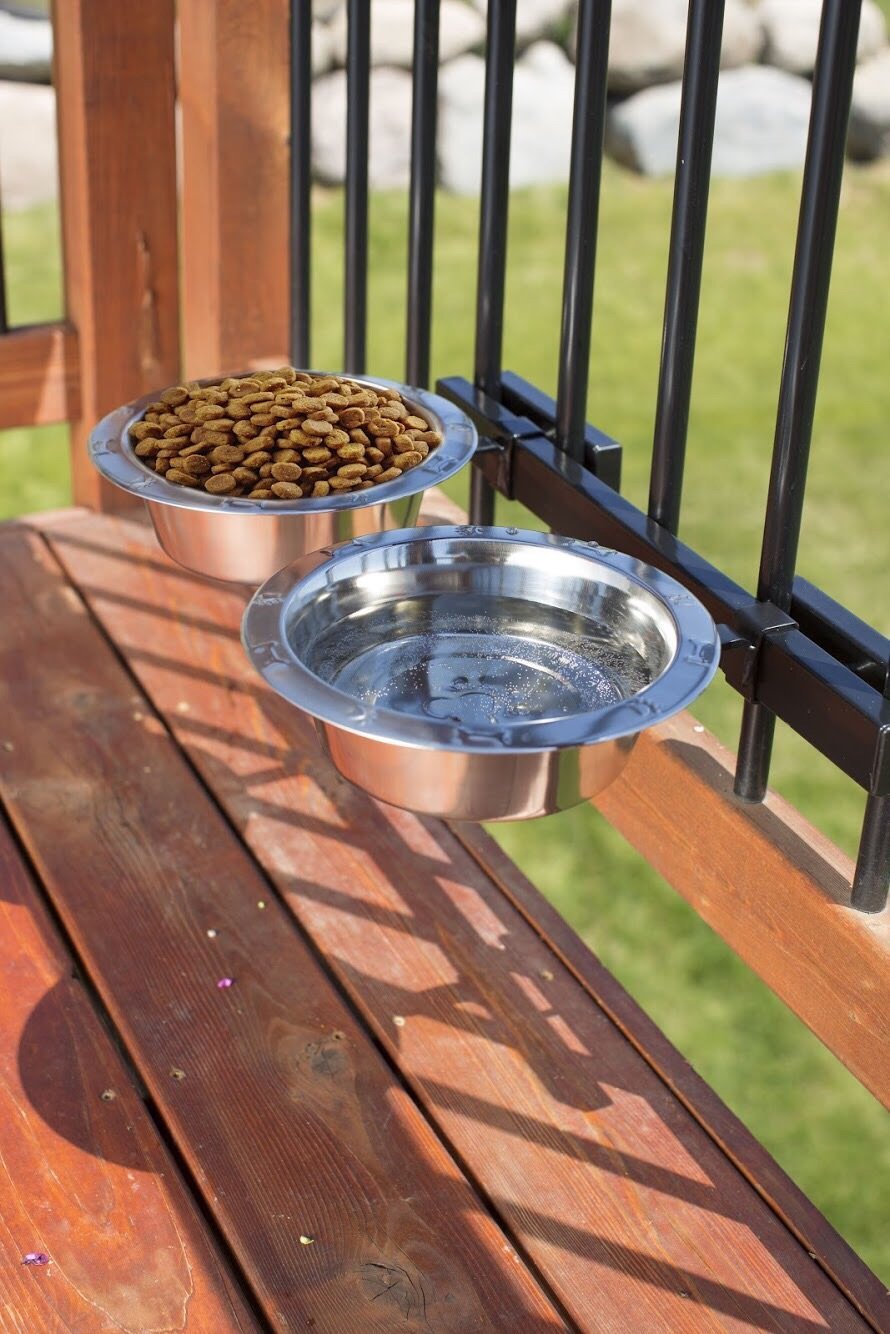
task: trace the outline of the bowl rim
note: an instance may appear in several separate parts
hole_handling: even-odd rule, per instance
[[[459,751],[472,754],[527,753],[568,749],[632,736],[686,708],[712,680],[720,661],[720,638],[712,617],[701,602],[673,577],[628,555],[592,542],[509,527],[458,525],[403,529],[354,539],[304,557],[278,571],[253,594],[242,619],[242,643],[253,666],[279,695],[324,725],[402,747]],[[506,725],[493,732],[480,732],[445,719],[421,718],[381,706],[365,704],[314,674],[291,650],[285,630],[289,612],[304,582],[317,573],[323,578],[342,560],[375,548],[459,538],[566,550],[590,562],[592,567],[616,571],[654,597],[675,625],[676,643],[671,659],[654,681],[633,696],[595,710],[566,717]]]
[[[470,462],[478,443],[477,431],[467,414],[442,396],[392,380],[348,374],[340,371],[295,370],[319,378],[330,376],[349,379],[372,388],[397,389],[408,407],[414,405],[430,417],[444,438],[421,463],[403,473],[401,477],[365,491],[339,493],[322,498],[302,498],[298,500],[252,500],[248,497],[219,496],[166,482],[162,475],[152,471],[135,455],[129,439],[129,430],[164,389],[145,395],[108,413],[93,429],[88,440],[88,452],[95,467],[107,481],[151,503],[158,503],[181,509],[261,516],[306,515],[361,508],[409,497],[446,481]],[[202,387],[217,385],[229,376],[220,375],[197,380]],[[234,374],[243,378],[252,372],[242,371]]]

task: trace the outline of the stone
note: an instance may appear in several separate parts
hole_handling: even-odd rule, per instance
[[[814,68],[823,0],[761,0],[756,11],[763,25],[766,42],[764,60],[769,64],[796,74],[811,75]],[[857,59],[862,61],[877,53],[886,44],[887,36],[885,20],[876,0],[863,0],[861,13],[857,52]]]
[[[58,192],[58,182],[55,93],[52,87],[17,82],[0,82],[0,194],[4,210],[16,211],[56,199]]]
[[[314,77],[325,73],[330,70],[334,62],[333,40],[327,25],[319,22],[312,22],[312,73]]]
[[[577,9],[577,0],[517,0],[516,21],[516,45],[521,48],[549,33],[559,25],[564,23]],[[473,0],[475,7],[484,17],[488,14],[488,0]]]
[[[736,68],[757,62],[762,55],[765,39],[762,24],[756,10],[741,0],[728,0],[725,9],[721,53],[721,68],[726,69]]]
[[[374,0],[371,12],[371,65],[411,69],[413,61],[414,0]],[[440,12],[440,62],[445,62],[484,44],[486,25],[479,13],[461,0],[442,0]],[[329,26],[335,63],[339,66],[345,65],[347,46],[347,18],[345,9],[339,9]]]
[[[614,0],[610,38],[608,84],[611,94],[626,95],[654,85],[681,78],[684,64],[688,5],[685,0]],[[757,61],[763,48],[763,33],[758,14],[740,0],[726,0],[721,53],[721,67],[731,68]]]
[[[510,184],[513,189],[568,180],[574,88],[574,71],[564,52],[552,42],[539,42],[530,47],[517,63],[514,75],[510,171]],[[484,90],[484,61],[473,55],[466,55],[446,65],[439,74],[439,156],[441,183],[447,190],[464,195],[479,194],[482,153],[482,114]]]
[[[0,79],[41,83],[49,83],[51,79],[52,49],[52,28],[49,20],[38,17],[22,17],[0,10]]]
[[[759,66],[749,66],[723,73],[719,85],[712,164],[713,177],[747,177],[774,171],[800,168],[804,163],[812,87],[807,80],[780,70]],[[613,157],[646,175],[668,175],[675,170],[682,84],[678,82],[646,90],[611,108],[607,117],[606,148]]]
[[[377,68],[371,70],[369,123],[370,143],[369,166],[369,184],[373,189],[407,188],[410,175],[410,134],[412,77],[401,69]],[[314,176],[326,184],[341,184],[345,178],[346,134],[346,72],[337,70],[313,82],[312,156]]]
[[[890,155],[890,49],[885,49],[872,59],[860,65],[855,72],[848,136],[848,152],[856,159],[867,160]]]

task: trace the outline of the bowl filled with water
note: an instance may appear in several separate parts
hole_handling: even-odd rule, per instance
[[[314,718],[323,745],[343,777],[383,801],[419,812],[459,820],[485,821],[527,818],[566,809],[602,790],[620,773],[640,732],[688,705],[712,679],[720,657],[717,631],[706,609],[674,579],[629,557],[591,543],[515,529],[460,526],[405,530],[363,537],[302,559],[269,578],[249,604],[243,622],[244,646],[257,669],[279,694]]]

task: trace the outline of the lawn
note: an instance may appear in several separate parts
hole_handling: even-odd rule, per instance
[[[494,831],[500,841],[871,1265],[890,1278],[886,1204],[890,1152],[884,1111],[731,952],[590,808]],[[754,584],[771,447],[800,181],[792,174],[745,183],[715,182],[712,194],[681,535],[746,586]],[[887,631],[886,435],[890,404],[886,357],[890,327],[890,171],[883,167],[848,170],[842,208],[800,559],[801,572]],[[604,180],[589,407],[590,418],[625,444],[625,491],[637,504],[646,502],[670,209],[670,184],[643,181],[608,165]],[[565,193],[559,189],[517,193],[511,206],[505,364],[550,390],[555,386]],[[437,213],[434,374],[468,373],[472,357],[477,204],[442,196]],[[369,371],[399,377],[403,368],[406,203],[400,195],[372,199]],[[773,783],[846,850],[854,851],[863,804],[859,791],[786,730],[779,728]],[[67,477],[60,430],[0,436],[0,514],[65,502]],[[342,196],[320,191],[315,205],[314,365],[340,365]],[[44,213],[10,219],[6,228],[14,318],[42,318],[58,311],[58,282],[46,256],[53,252],[53,218]],[[737,698],[716,682],[696,710],[709,727],[734,745],[739,713]]]

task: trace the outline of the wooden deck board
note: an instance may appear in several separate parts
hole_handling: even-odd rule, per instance
[[[377,805],[339,782],[318,751],[306,720],[266,692],[244,659],[236,633],[243,597],[170,568],[145,531],[112,520],[65,523],[51,533],[54,549],[162,715],[427,1109],[518,1240],[581,1328],[627,1330],[627,1311],[638,1313],[639,1329],[855,1329],[863,1326],[838,1289],[650,1067],[451,833],[438,825]]]
[[[461,842],[538,932],[543,932],[554,951],[696,1119],[702,1125],[758,1193],[764,1197],[806,1249],[824,1267],[859,1310],[879,1328],[890,1327],[890,1305],[887,1288],[861,1260],[824,1217],[596,957],[485,831],[477,826],[463,825],[454,828]]]
[[[562,1320],[340,996],[66,580],[40,537],[12,527],[0,532],[0,719],[0,796],[156,1105],[272,1326],[342,1331],[404,1329],[561,1329]],[[228,990],[216,987],[224,975],[236,979]]]
[[[208,1331],[255,1329],[257,1325],[198,1213],[81,983],[72,976],[72,961],[50,923],[35,886],[0,815],[0,1327],[6,1331],[114,1328],[133,1332],[171,1330]],[[23,1255],[42,1252],[50,1258],[47,1266],[25,1266]]]

